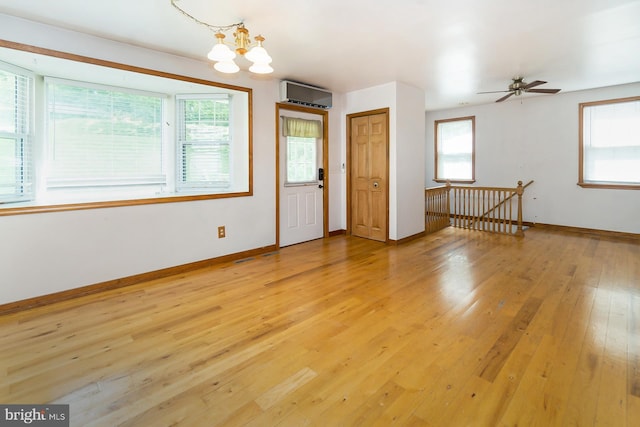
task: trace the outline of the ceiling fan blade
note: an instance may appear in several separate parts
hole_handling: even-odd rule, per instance
[[[522,88],[525,90],[544,84],[548,83],[545,81],[544,81],[537,80],[527,84]]]
[[[479,92],[476,94],[483,94],[498,93],[502,93],[511,92],[508,90],[504,90],[502,91],[491,91]]]
[[[499,99],[494,102],[501,102],[507,99],[513,95],[514,95],[514,92],[512,92]]]
[[[526,92],[535,93],[542,93],[553,94],[557,93],[562,89],[528,89],[530,90],[526,90]]]

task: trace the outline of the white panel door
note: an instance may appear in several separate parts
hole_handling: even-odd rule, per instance
[[[319,180],[319,170],[322,166],[322,138],[295,138],[279,135],[280,177],[280,228],[280,246],[286,246],[323,237],[324,228],[323,207],[323,181]],[[310,120],[322,120],[322,116],[299,112],[281,110],[282,115]]]

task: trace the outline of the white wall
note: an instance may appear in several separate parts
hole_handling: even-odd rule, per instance
[[[533,222],[640,234],[640,192],[636,190],[612,190],[583,188],[577,185],[578,175],[578,103],[640,95],[640,83],[598,89],[539,96],[526,95],[501,103],[430,112],[426,112],[426,187],[434,186],[434,120],[476,115],[476,186],[515,186],[518,180],[535,182],[524,191],[524,220]]]
[[[0,15],[0,38],[57,50],[153,69],[253,88],[253,151],[254,163],[253,196],[238,198],[36,214],[0,216],[0,304],[6,303],[160,269],[271,245],[275,244],[275,104],[278,100],[278,83],[275,79],[251,78],[245,74],[223,78],[205,62],[182,58]],[[226,225],[227,237],[219,240],[216,234],[218,225]]]
[[[425,227],[424,214],[424,192],[425,166],[424,162],[425,150],[424,132],[425,126],[424,113],[424,91],[409,85],[397,83],[397,107],[396,166],[397,218],[397,238],[400,239],[418,234],[424,231]]]
[[[424,231],[424,145],[424,91],[399,82],[391,82],[381,85],[348,93],[345,97],[345,115],[389,107],[389,239],[398,240]]]
[[[333,93],[333,105],[329,112],[329,171],[329,186],[330,190],[329,197],[329,231],[346,230],[346,210],[345,206],[346,188],[346,147],[345,140],[346,128],[343,110],[344,106],[344,96],[338,93]]]

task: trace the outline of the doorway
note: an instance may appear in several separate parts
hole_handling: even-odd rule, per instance
[[[276,107],[276,235],[276,243],[278,247],[291,245],[328,236],[328,120],[328,115],[326,111],[300,106],[278,103]]]
[[[348,200],[347,223],[351,235],[384,242],[388,241],[389,210],[388,206],[389,192],[389,136],[388,132],[389,124],[389,108],[347,115],[347,121],[348,151],[347,156],[348,166],[347,189]]]

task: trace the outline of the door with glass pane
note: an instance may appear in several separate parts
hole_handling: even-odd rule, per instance
[[[280,246],[286,246],[323,237],[324,233],[323,199],[324,183],[323,158],[322,115],[307,113],[281,110],[279,140],[280,169],[279,174],[279,220]]]

